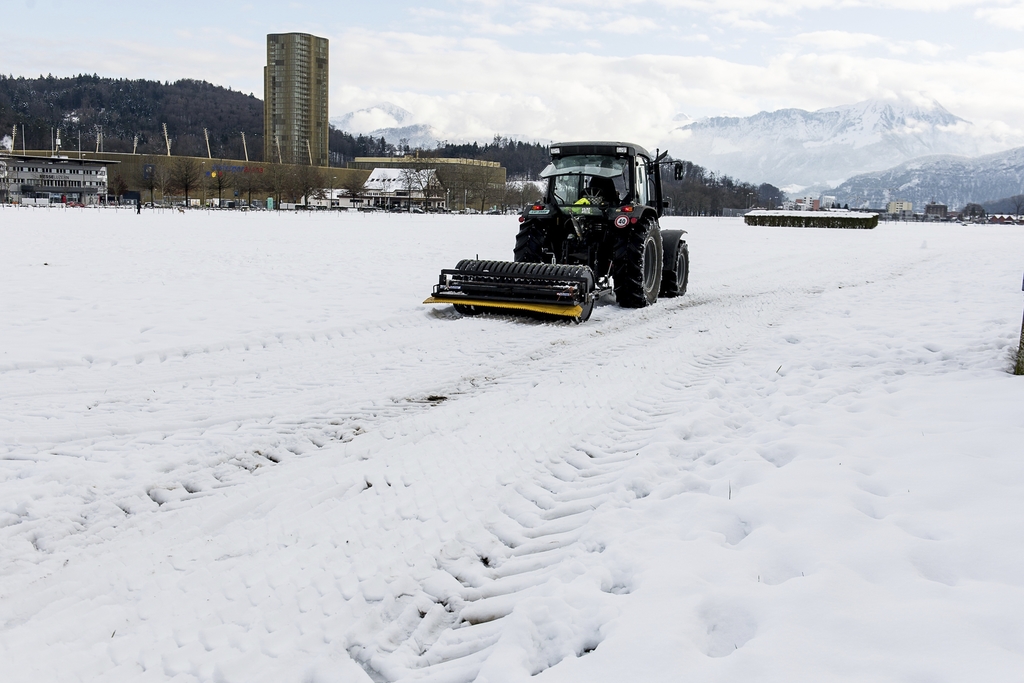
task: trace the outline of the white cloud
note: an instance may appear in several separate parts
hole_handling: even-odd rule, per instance
[[[950,47],[936,44],[929,41],[921,40],[905,41],[891,42],[886,44],[886,48],[892,55],[922,55],[928,57],[935,57],[945,51],[949,51]]]
[[[832,50],[849,50],[862,48],[874,44],[882,42],[882,37],[872,34],[856,33],[834,30],[825,30],[798,34],[792,39],[798,43],[807,45],[817,48]]]
[[[207,21],[165,25],[119,18],[127,0],[111,0],[111,10],[102,17],[85,16],[71,29],[58,24],[43,34],[4,34],[5,70],[18,75],[96,73],[106,76],[167,80],[198,78],[261,95],[266,30],[305,30],[331,38],[331,112],[334,117],[384,101],[394,102],[454,137],[487,138],[498,132],[542,139],[589,136],[631,137],[653,147],[666,139],[680,110],[692,116],[743,115],[786,107],[813,109],[877,97],[926,93],[955,113],[977,122],[1002,121],[1008,140],[1024,127],[1024,96],[1012,88],[1024,68],[1024,52],[995,44],[990,23],[1024,29],[1024,4],[998,0],[613,0],[596,6],[591,0],[456,0],[398,12],[388,4],[353,4],[343,12],[321,0],[308,0],[302,16],[287,26],[266,26],[266,4],[253,2],[251,12],[239,15],[237,6],[180,0],[183,15],[203,7]],[[934,27],[950,9],[961,23],[938,36]],[[15,7],[13,24],[32,19]],[[901,9],[897,22],[886,21],[886,10]]]
[[[638,18],[630,18],[621,16],[604,22],[602,28],[604,31],[620,35],[652,34],[658,31],[660,27],[658,23],[651,19],[642,17]]]
[[[340,113],[385,100],[395,102],[448,134],[486,139],[494,134],[511,134],[543,140],[580,137],[627,137],[652,146],[668,141],[678,111],[741,115],[788,106],[813,109],[877,97],[905,96],[929,102],[932,96],[955,113],[980,122],[1001,118],[1009,123],[1008,137],[1023,127],[1024,96],[999,86],[1016,75],[1024,55],[1002,53],[964,60],[910,62],[894,57],[845,53],[778,56],[759,66],[706,56],[635,55],[619,57],[572,53],[550,55],[519,51],[493,43],[479,45],[471,41],[446,41],[405,34],[367,34],[361,31],[340,41],[346,52],[334,55],[342,62],[357,60],[360,54],[376,54],[372,70],[352,73],[343,97],[336,97],[331,110]],[[1000,92],[1000,97],[980,97],[987,92]]]
[[[775,31],[775,26],[765,21],[753,17],[749,14],[745,12],[731,11],[715,12],[712,18],[717,22],[726,25],[733,29],[740,29],[746,31],[763,33]]]
[[[1009,7],[991,7],[981,8],[976,11],[976,15],[994,25],[1003,28],[1007,28],[1017,30],[1024,30],[1024,3],[1017,3]]]

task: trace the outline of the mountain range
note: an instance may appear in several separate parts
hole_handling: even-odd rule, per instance
[[[441,138],[441,134],[430,125],[413,123],[413,114],[400,106],[387,102],[383,102],[373,106],[350,112],[338,117],[331,118],[330,123],[334,128],[354,134],[361,134],[376,138],[383,138],[389,143],[394,145],[405,144],[412,148],[434,149]]]
[[[926,157],[903,163],[889,169],[858,175],[848,179],[829,192],[835,195],[840,203],[858,207],[883,207],[889,200],[910,200],[916,209],[933,200],[953,208],[961,208],[968,203],[984,203],[1024,193],[1024,146],[1007,151],[970,158],[948,155]]]
[[[893,167],[924,156],[942,155],[974,156],[1006,149],[1015,142],[1002,139],[951,113],[935,101],[923,104],[905,100],[875,100],[817,110],[785,109],[743,117],[712,117],[690,122],[673,130],[673,156],[691,160],[718,172],[754,182],[769,182],[792,192],[805,188],[836,186],[852,176]]]

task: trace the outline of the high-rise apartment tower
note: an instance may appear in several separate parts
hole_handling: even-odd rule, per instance
[[[321,166],[328,166],[328,104],[329,48],[327,39],[301,33],[286,33],[267,35],[267,65],[264,70],[264,161]]]

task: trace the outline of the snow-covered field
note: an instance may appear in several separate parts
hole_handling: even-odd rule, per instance
[[[663,228],[687,228],[693,266],[688,296],[626,311],[606,301],[583,326],[502,316],[461,318],[448,307],[422,306],[439,270],[464,257],[509,258],[517,225],[514,217],[156,213],[6,208],[0,212],[0,675],[3,681],[198,681],[312,683],[422,680],[551,683],[645,681],[1021,681],[1024,661],[1024,379],[1007,374],[1020,329],[1024,234],[1020,228],[885,224],[872,231],[748,228],[737,219],[664,219]]]

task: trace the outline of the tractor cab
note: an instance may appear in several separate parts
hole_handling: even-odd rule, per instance
[[[593,143],[583,142],[554,146],[550,149],[551,161],[541,172],[540,177],[547,180],[545,203],[556,206],[569,213],[576,212],[570,207],[589,206],[614,209],[625,205],[650,206],[660,216],[661,197],[660,169],[646,149],[628,143]]]

